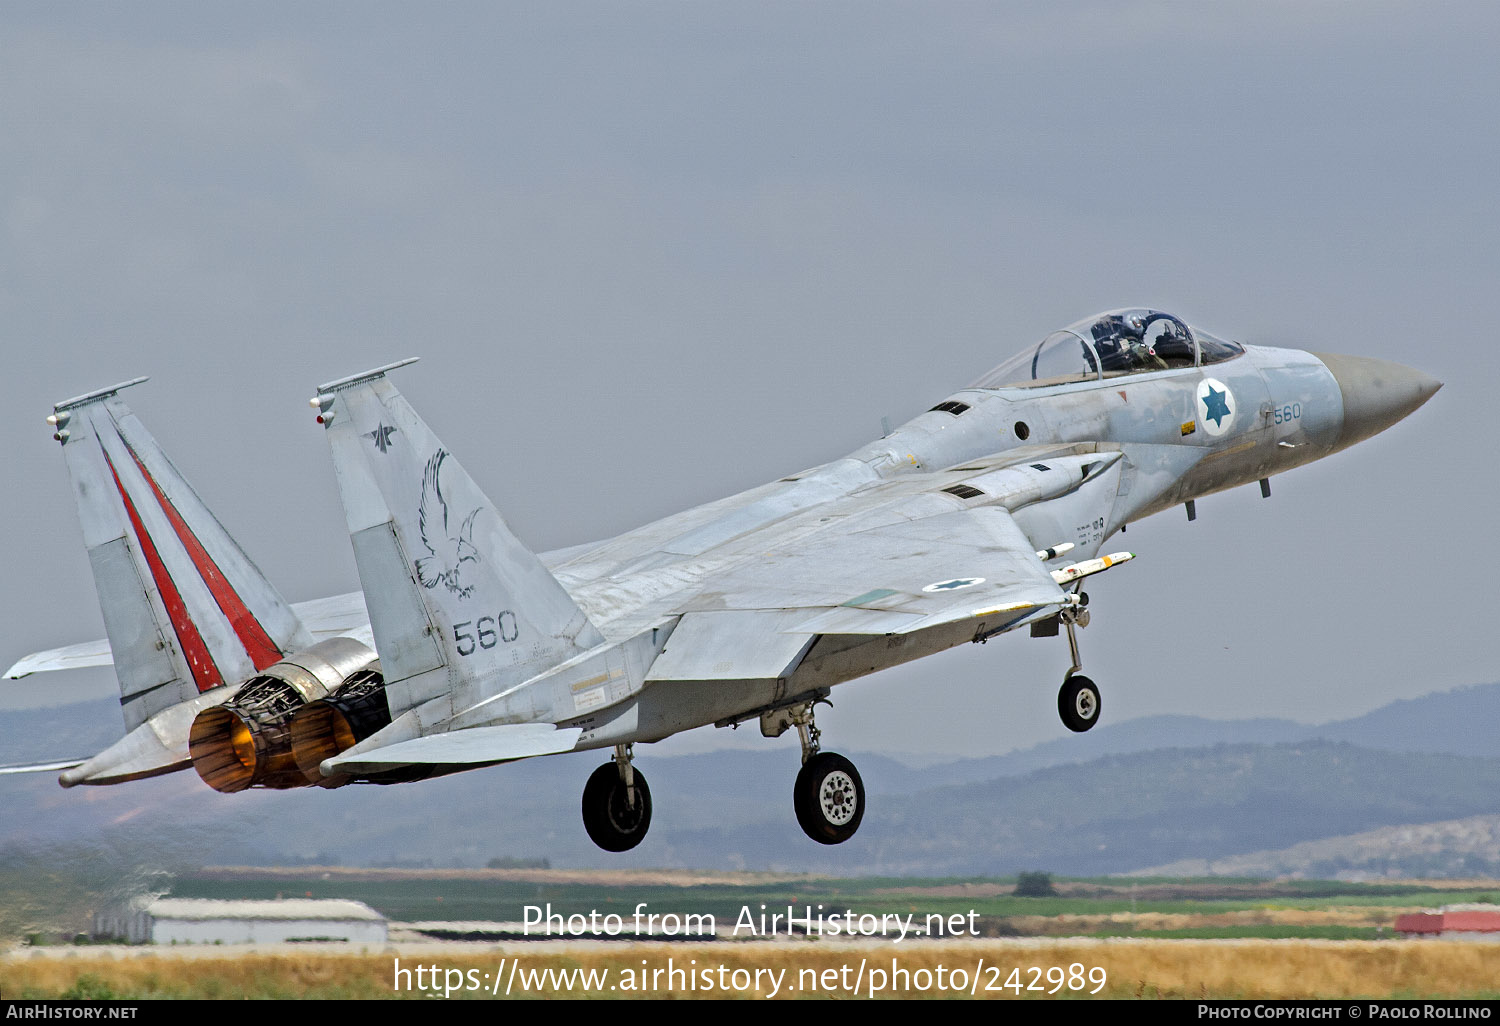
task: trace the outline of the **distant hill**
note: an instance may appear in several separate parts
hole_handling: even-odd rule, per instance
[[[1276,718],[1221,720],[1179,715],[1145,717],[1115,723],[1107,721],[1085,735],[1059,738],[1001,755],[930,763],[919,769],[905,767],[899,758],[859,754],[859,762],[868,786],[895,793],[1025,774],[1051,766],[1088,761],[1104,756],[1166,748],[1201,747],[1223,744],[1273,744],[1318,739],[1342,741],[1371,749],[1493,757],[1500,755],[1500,683],[1474,685],[1394,702],[1356,718],[1311,726]],[[60,755],[89,755],[118,739],[122,729],[118,704],[111,698],[49,709],[13,711],[0,715],[0,764],[46,760]],[[886,760],[874,774],[864,768],[875,759]],[[734,757],[723,751],[710,757]]]
[[[107,698],[49,708],[0,711],[0,765],[37,762],[91,755],[116,741],[123,734],[123,723],[118,699]]]
[[[1484,815],[1440,822],[1379,828],[1361,833],[1303,842],[1284,849],[1209,859],[1182,860],[1138,871],[1137,875],[1162,876],[1250,876],[1369,880],[1386,877],[1477,878],[1500,878],[1500,815]]]
[[[22,842],[13,824],[31,822],[25,847],[61,840],[114,847],[145,837],[161,857],[181,864],[329,862],[357,865],[482,865],[493,857],[546,857],[557,867],[717,867],[842,873],[996,875],[1034,867],[1072,875],[1119,873],[1186,859],[1215,859],[1384,827],[1493,813],[1500,790],[1500,759],[1380,752],[1335,742],[1317,741],[1290,745],[1233,745],[1127,754],[1011,777],[903,793],[875,793],[859,835],[833,850],[812,844],[796,828],[788,802],[796,766],[781,753],[728,752],[660,760],[649,768],[656,818],[648,840],[636,851],[610,857],[589,843],[578,817],[579,787],[599,759],[595,754],[523,762],[410,785],[218,795],[186,773],[113,789],[64,792],[49,780],[31,782],[21,795],[7,783],[7,841]],[[871,771],[900,777],[900,770],[868,756]]]
[[[713,851],[737,851],[750,867],[891,874],[996,875],[1034,867],[1070,875],[1104,875],[1191,858],[1211,859],[1396,824],[1412,824],[1495,812],[1500,781],[1500,759],[1380,752],[1335,742],[1314,741],[1287,745],[1228,745],[1194,749],[1167,749],[1102,758],[1089,763],[1048,768],[1026,776],[944,787],[908,795],[875,798],[858,835],[834,852],[806,852],[773,823],[707,825],[691,834],[678,824],[668,828],[676,858],[695,866]]]
[[[1304,727],[1302,737],[1318,737],[1349,742],[1365,747],[1404,752],[1443,752],[1481,757],[1500,757],[1500,684],[1484,684],[1435,693],[1413,699],[1396,701],[1357,718],[1313,727]]]
[[[1166,748],[1213,746],[1217,744],[1275,744],[1321,739],[1347,742],[1365,748],[1403,752],[1445,753],[1483,758],[1500,756],[1500,682],[1465,687],[1392,703],[1356,718],[1310,726],[1283,719],[1215,720],[1189,716],[1153,716],[1115,723],[1106,721],[1082,737],[1064,737],[1002,755],[933,765],[917,773],[924,787],[1020,775],[1051,766],[1090,760],[1104,756]]]
[[[872,808],[856,838],[832,850],[810,843],[797,829],[789,806],[797,759],[786,749],[641,759],[654,795],[655,823],[643,847],[622,856],[604,855],[586,839],[578,812],[582,783],[604,755],[587,753],[533,760],[413,784],[219,795],[188,773],[109,788],[60,789],[51,775],[0,777],[0,849],[16,852],[52,845],[149,847],[174,864],[307,862],[478,866],[495,857],[548,858],[556,866],[676,866],[868,873],[995,874],[1036,867],[1073,875],[1123,872],[1187,860],[1219,860],[1383,828],[1496,813],[1500,770],[1492,726],[1500,709],[1500,685],[1485,685],[1399,703],[1355,719],[1312,728],[1281,720],[1217,721],[1162,716],[1102,726],[1087,734],[1000,756],[914,769],[882,755],[851,753],[868,785]],[[8,714],[0,722],[1,762],[39,759],[55,754],[58,735],[71,739],[70,752],[85,755],[118,736],[117,706],[105,702]]]

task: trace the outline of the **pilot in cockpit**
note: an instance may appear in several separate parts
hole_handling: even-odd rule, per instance
[[[1143,345],[1151,360],[1152,369],[1166,369],[1172,367],[1193,365],[1195,355],[1193,342],[1186,325],[1170,315],[1158,314],[1150,318],[1143,332]]]
[[[1149,348],[1143,340],[1144,323],[1138,315],[1126,315],[1109,314],[1098,319],[1091,327],[1091,331],[1102,369],[1106,373],[1125,373],[1151,365],[1147,363]]]
[[[1117,314],[1107,314],[1094,322],[1091,331],[1104,374],[1137,373],[1192,365],[1194,358],[1193,342],[1186,326],[1170,315],[1148,311],[1131,311]]]

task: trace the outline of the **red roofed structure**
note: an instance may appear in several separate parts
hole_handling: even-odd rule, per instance
[[[1467,905],[1446,907],[1436,912],[1407,914],[1398,917],[1394,929],[1399,933],[1415,937],[1427,936],[1451,939],[1476,939],[1500,941],[1500,907]]]

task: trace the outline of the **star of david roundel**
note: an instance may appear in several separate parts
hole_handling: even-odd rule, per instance
[[[1237,407],[1232,393],[1227,385],[1214,378],[1206,378],[1198,384],[1196,395],[1196,419],[1210,437],[1223,436],[1233,424]]]
[[[927,593],[938,593],[971,587],[983,583],[985,579],[981,577],[964,577],[937,582],[925,586],[922,590]]]

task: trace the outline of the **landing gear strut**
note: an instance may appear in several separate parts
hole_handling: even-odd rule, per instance
[[[812,840],[828,845],[841,843],[854,835],[861,821],[865,806],[864,786],[857,770],[849,760],[839,754],[819,751],[820,733],[813,720],[813,703],[809,702],[792,713],[791,720],[798,730],[801,742],[803,763],[794,787],[794,807],[799,825]]]
[[[1082,668],[1080,654],[1076,636],[1076,628],[1087,627],[1089,620],[1087,593],[1079,592],[1077,604],[1061,609],[1057,617],[1067,631],[1072,664],[1066,674],[1058,696],[1058,710],[1064,725],[1073,732],[1085,732],[1098,722],[1101,705],[1100,691],[1090,678],[1079,673]]]
[[[582,811],[585,828],[592,840],[602,849],[613,852],[622,852],[632,849],[644,839],[651,821],[651,797],[645,776],[632,768],[633,746],[628,744],[616,745],[613,760],[599,767],[590,777],[583,792]]]

